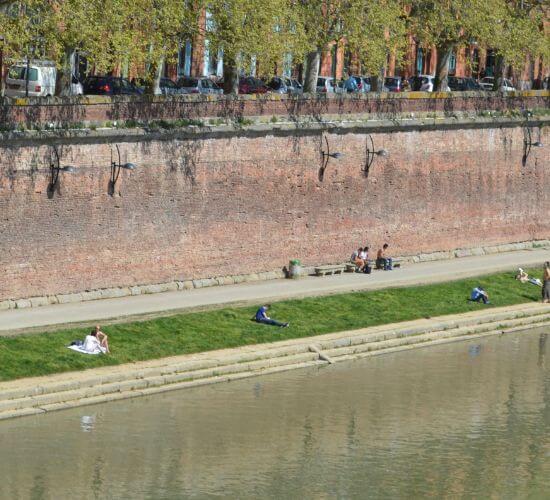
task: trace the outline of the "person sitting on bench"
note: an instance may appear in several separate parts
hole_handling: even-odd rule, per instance
[[[284,323],[272,319],[267,315],[267,311],[271,305],[268,304],[261,306],[258,310],[255,315],[255,322],[271,325],[282,327],[289,327],[289,322]]]
[[[393,263],[392,258],[386,255],[387,248],[390,246],[386,243],[384,243],[383,247],[377,251],[376,268],[378,269],[389,270],[393,270]]]
[[[483,301],[484,304],[490,304],[488,295],[481,286],[477,286],[472,290],[470,300],[476,302]]]
[[[360,247],[357,251],[354,251],[351,257],[350,261],[354,264],[355,264],[358,270],[361,271],[363,270],[366,263],[366,262],[361,256],[364,252],[363,248]]]

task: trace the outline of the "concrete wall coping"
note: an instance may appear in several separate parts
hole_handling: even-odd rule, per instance
[[[550,97],[550,90],[524,90],[507,92],[503,91],[431,92],[410,91],[401,93],[385,92],[374,92],[351,94],[305,94],[298,96],[293,96],[273,93],[253,95],[186,95],[150,96],[146,95],[136,96],[95,96],[91,95],[60,97],[47,97],[13,98],[3,97],[0,102],[0,106],[69,105],[99,105],[121,103],[130,103],[200,102],[249,101],[305,101],[309,100],[322,101],[337,99],[342,100],[370,100],[374,99],[397,100],[427,99],[431,100],[444,99],[448,100],[469,97],[482,97],[486,98],[503,97]]]
[[[490,116],[472,116],[456,114],[449,116],[416,116],[412,114],[390,118],[361,115],[344,118],[332,115],[326,115],[320,120],[305,119],[293,121],[279,121],[275,123],[256,121],[248,125],[229,124],[217,125],[191,125],[183,127],[165,129],[138,127],[112,127],[39,130],[17,130],[0,133],[0,144],[8,141],[10,145],[27,142],[46,143],[54,140],[61,144],[75,141],[88,142],[108,142],[112,141],[129,142],[148,140],[164,140],[234,136],[249,136],[270,134],[277,135],[314,135],[323,130],[338,134],[358,132],[377,133],[385,133],[397,131],[426,130],[444,130],[474,128],[514,127],[526,125],[525,117],[519,116],[501,116],[496,112]],[[528,122],[530,127],[548,126],[550,122],[550,115],[531,117]]]

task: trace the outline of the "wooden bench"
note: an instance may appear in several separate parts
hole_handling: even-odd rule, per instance
[[[338,264],[334,265],[327,265],[315,267],[314,269],[317,276],[324,276],[328,274],[332,275],[333,274],[341,274],[346,268],[346,264]]]

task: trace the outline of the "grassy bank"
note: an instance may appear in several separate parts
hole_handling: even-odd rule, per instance
[[[270,315],[276,319],[292,322],[290,328],[280,328],[257,324],[250,320],[255,311],[255,307],[233,308],[183,314],[146,321],[103,326],[103,330],[109,335],[112,354],[103,356],[86,356],[65,348],[74,339],[83,339],[87,331],[82,329],[72,329],[38,335],[25,335],[17,337],[0,337],[0,380],[8,380],[165,357],[170,356],[315,335],[416,319],[478,310],[540,300],[540,287],[515,281],[511,273],[500,273],[482,277],[432,285],[390,289],[284,301],[273,304]],[[467,300],[470,290],[479,283],[490,293],[491,305],[473,303]],[[531,275],[538,276],[539,270],[528,270]]]

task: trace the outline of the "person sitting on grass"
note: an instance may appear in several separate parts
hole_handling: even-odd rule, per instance
[[[480,286],[478,286],[473,289],[471,293],[470,300],[476,302],[483,301],[484,304],[489,304],[489,298],[487,292]]]
[[[272,319],[267,315],[267,311],[271,305],[268,304],[261,306],[258,310],[255,315],[255,322],[271,325],[282,327],[289,327],[289,322],[284,323]]]
[[[73,342],[67,347],[70,349],[85,354],[90,354],[94,355],[101,354],[105,354],[110,353],[108,341],[108,337],[105,333],[101,331],[98,324],[85,338],[83,342],[79,340]]]
[[[385,254],[389,246],[388,243],[384,243],[383,247],[377,251],[376,268],[378,269],[389,270],[393,270],[393,263],[392,259]]]
[[[108,353],[110,352],[109,348],[108,337],[104,332],[102,332],[99,325],[96,325],[94,330],[92,330],[88,336],[86,336],[84,343],[84,347],[87,351],[87,345],[92,349],[89,350],[94,350],[94,347],[100,346],[99,347],[103,353]]]

